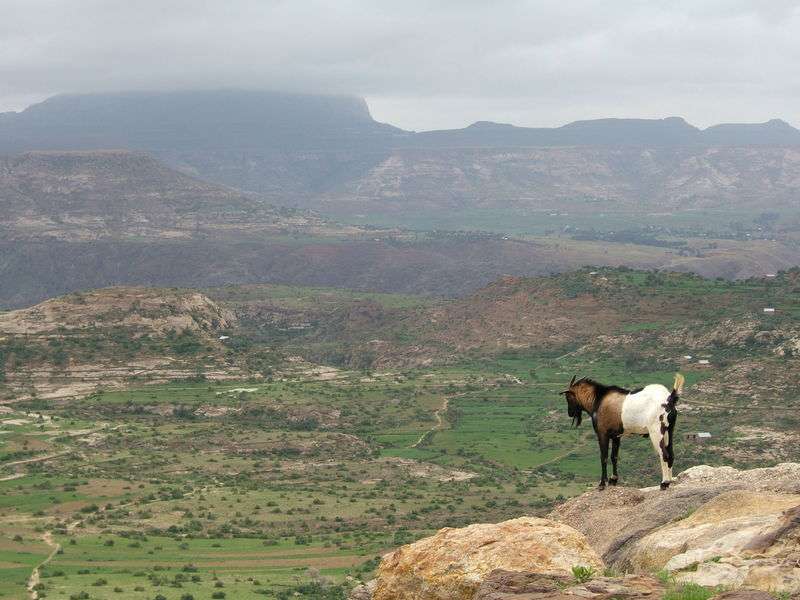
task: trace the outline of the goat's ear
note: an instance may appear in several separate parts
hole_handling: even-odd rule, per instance
[[[559,395],[566,395],[568,392],[568,390],[563,391],[559,392]]]

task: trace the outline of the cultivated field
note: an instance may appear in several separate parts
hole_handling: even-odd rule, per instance
[[[7,387],[0,422],[0,598],[30,596],[71,599],[344,598],[347,588],[371,575],[382,552],[441,528],[548,512],[554,503],[594,486],[599,474],[597,444],[588,423],[574,431],[558,393],[575,373],[631,387],[651,382],[670,384],[676,369],[687,375],[687,390],[679,405],[676,471],[701,463],[752,466],[800,459],[796,391],[798,339],[795,274],[739,283],[620,270],[584,271],[555,278],[506,281],[467,299],[452,301],[275,286],[217,289],[206,292],[231,318],[221,342],[213,329],[200,333],[201,344],[178,354],[184,362],[211,360],[237,368],[238,377],[211,379],[201,373],[165,382],[132,378],[116,389],[97,387],[90,393],[64,397],[17,396]],[[619,467],[624,484],[655,485],[660,477],[649,439],[624,439]],[[8,376],[26,367],[18,335],[4,341]],[[149,334],[152,341],[129,351],[175,353],[175,342]],[[705,444],[683,438],[686,432],[709,431]],[[484,345],[473,343],[462,322],[479,331]],[[87,352],[84,345],[65,341],[59,348],[77,347],[76,358]],[[41,361],[51,354],[36,350],[26,360]],[[376,353],[375,339],[389,341]]]

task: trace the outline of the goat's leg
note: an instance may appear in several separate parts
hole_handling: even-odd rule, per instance
[[[598,432],[598,440],[600,449],[602,474],[601,475],[601,480],[598,487],[601,490],[605,489],[607,480],[607,464],[608,460],[609,438],[607,435]]]
[[[618,456],[620,445],[620,437],[613,437],[611,440],[611,452],[612,474],[611,478],[609,480],[609,485],[617,485],[618,479],[618,472],[617,468],[618,462]]]
[[[674,450],[673,446],[674,442],[674,433],[677,416],[677,412],[674,411],[668,415],[668,433],[667,431],[668,438],[666,446],[667,452],[667,460],[669,481],[672,481],[672,469],[674,462]]]
[[[667,440],[665,438],[669,432],[662,433],[662,429],[660,420],[649,426],[649,436],[654,449],[658,457],[662,472],[661,489],[667,489],[671,481],[670,471],[667,460],[666,449]]]

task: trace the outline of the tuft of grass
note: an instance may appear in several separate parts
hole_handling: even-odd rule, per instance
[[[709,588],[693,583],[686,583],[674,587],[668,590],[663,596],[663,600],[708,600],[719,592],[713,588]]]
[[[674,583],[674,577],[669,571],[662,569],[655,574],[655,576],[661,584],[666,585],[664,586]]]
[[[572,572],[573,576],[578,583],[584,583],[590,580],[594,577],[595,573],[595,569],[589,566],[577,565],[572,567]]]

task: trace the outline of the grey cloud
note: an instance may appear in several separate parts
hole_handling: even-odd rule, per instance
[[[226,2],[195,0],[0,0],[0,110],[20,108],[32,100],[61,92],[238,87],[345,93],[366,95],[377,118],[412,129],[461,126],[480,118],[530,125],[556,125],[568,120],[602,116],[683,116],[700,126],[722,121],[761,121],[777,116],[799,124],[800,62],[800,6],[790,1],[705,0],[605,2],[595,1],[457,0],[424,1],[336,0],[230,0]]]

